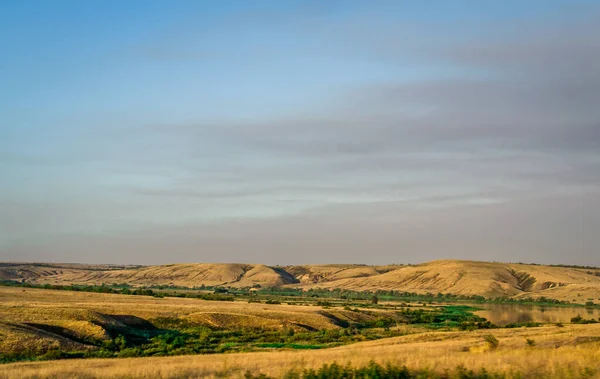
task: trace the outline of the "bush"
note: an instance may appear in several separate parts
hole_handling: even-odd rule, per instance
[[[41,360],[54,360],[63,358],[63,353],[61,350],[55,349],[51,349],[53,350],[48,350],[45,354],[40,357]]]
[[[427,370],[410,370],[406,367],[392,364],[383,365],[373,362],[361,367],[343,366],[336,363],[326,364],[317,369],[306,369],[299,371],[295,370],[289,371],[283,375],[283,379],[340,379],[344,378],[353,379],[416,379],[420,378],[437,379],[448,378],[473,379],[482,379],[501,378],[505,377],[504,375],[492,374],[483,368],[478,372],[468,369],[463,366],[458,366],[453,373],[448,372],[440,374]],[[256,374],[246,371],[244,379],[270,379],[272,378],[262,373]],[[518,372],[516,377],[521,377]]]
[[[527,338],[526,336],[525,338],[527,346],[532,347],[534,347],[536,344],[535,340]]]
[[[140,349],[136,348],[126,348],[118,353],[117,357],[122,358],[137,357],[142,356],[142,353]]]
[[[487,334],[482,337],[484,337],[484,341],[486,342],[490,349],[497,349],[499,345],[499,342],[497,338],[491,334]]]
[[[591,324],[598,323],[598,321],[594,319],[583,319],[579,314],[578,316],[571,318],[571,323],[576,324]]]
[[[334,305],[331,302],[327,301],[317,301],[316,305],[318,306],[327,307],[331,307]]]
[[[504,328],[513,328],[528,327],[526,328],[533,327],[539,327],[543,325],[542,323],[536,322],[525,322],[521,323],[514,323],[505,325]]]

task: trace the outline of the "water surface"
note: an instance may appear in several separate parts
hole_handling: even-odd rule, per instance
[[[482,308],[483,310],[473,312],[477,315],[485,318],[497,325],[504,325],[514,323],[532,322],[553,323],[561,322],[562,323],[569,323],[572,317],[580,316],[586,319],[596,319],[600,318],[600,309],[596,308],[543,306],[537,305],[507,304],[477,304],[473,307]]]

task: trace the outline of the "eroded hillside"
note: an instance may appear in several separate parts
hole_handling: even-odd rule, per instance
[[[486,262],[450,260],[439,260],[416,265],[367,266],[363,265],[304,265],[273,267],[259,264],[194,263],[136,267],[98,266],[67,264],[0,264],[0,279],[42,284],[103,284],[123,283],[137,286],[166,285],[188,287],[210,286],[247,287],[259,286],[264,287],[337,288],[357,291],[392,290],[423,293],[448,293],[460,295],[478,295],[488,297],[544,297],[581,303],[589,299],[600,299],[600,269]]]

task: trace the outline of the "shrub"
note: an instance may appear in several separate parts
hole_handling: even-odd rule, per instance
[[[571,318],[571,323],[576,324],[591,324],[598,323],[598,321],[594,319],[583,319],[579,314],[578,316]]]
[[[331,307],[334,305],[331,302],[327,301],[317,301],[316,305],[317,304],[319,306],[327,307]]]
[[[532,347],[534,347],[536,344],[535,340],[527,338],[526,336],[525,338],[527,346]]]
[[[421,378],[436,379],[448,378],[473,379],[505,378],[505,375],[490,373],[483,368],[477,372],[468,369],[463,366],[458,366],[453,373],[447,372],[442,374],[438,374],[429,370],[410,370],[404,366],[400,366],[393,364],[382,365],[372,361],[368,365],[360,367],[353,367],[349,365],[342,366],[334,362],[330,364],[325,364],[317,369],[292,370],[284,374],[283,379],[340,379],[344,378],[367,379],[378,379],[382,378],[397,379],[417,379]],[[247,370],[243,378],[248,379],[270,379],[272,378],[262,373],[254,374]],[[518,372],[516,377],[522,377]]]
[[[123,358],[134,357],[138,357],[142,355],[142,353],[140,349],[136,348],[127,348],[125,349],[124,349],[118,353],[118,357]]]
[[[58,359],[63,358],[63,353],[61,350],[55,349],[50,349],[52,350],[48,350],[45,354],[40,357],[41,360],[54,360]]]
[[[539,327],[543,325],[542,323],[536,322],[524,322],[522,323],[516,323],[508,324],[503,327],[508,328],[513,328],[528,327],[526,328],[533,327]]]
[[[497,338],[491,334],[487,334],[483,336],[485,342],[486,342],[490,349],[497,349],[499,345],[499,342]]]

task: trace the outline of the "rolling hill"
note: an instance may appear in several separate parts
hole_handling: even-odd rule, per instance
[[[336,264],[332,265],[304,265],[273,267],[260,264],[193,263],[153,266],[119,266],[62,264],[0,263],[0,279],[43,284],[99,284],[126,283],[134,286],[167,285],[187,287],[209,286],[242,287],[284,287],[344,289],[358,291],[393,290],[422,293],[448,293],[460,295],[478,295],[488,297],[544,297],[583,303],[590,299],[600,299],[600,269],[592,268],[547,266],[542,265],[450,260],[439,260],[416,265],[400,265],[376,266]]]

